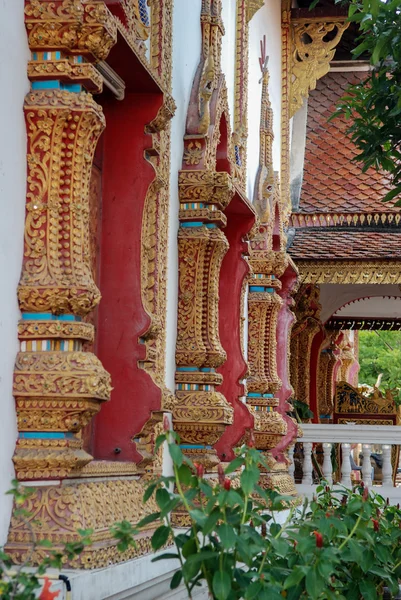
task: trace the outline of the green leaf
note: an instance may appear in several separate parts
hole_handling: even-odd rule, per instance
[[[146,516],[137,523],[137,527],[139,528],[149,524],[159,519],[160,517],[160,512],[156,512]]]
[[[143,502],[145,503],[149,500],[153,493],[157,485],[156,483],[152,483],[154,484],[150,484],[145,491],[143,498]]]
[[[286,590],[292,587],[296,586],[304,579],[305,575],[305,573],[299,567],[295,567],[290,574],[286,579],[284,583],[283,589]]]
[[[201,550],[201,551],[195,554],[191,554],[186,560],[186,564],[188,563],[190,564],[203,562],[207,560],[213,559],[217,559],[220,555],[219,552],[212,551],[208,550]]]
[[[207,518],[202,528],[202,532],[205,536],[210,534],[214,529],[218,521],[222,516],[222,512],[221,514],[220,508],[216,507],[212,512]]]
[[[180,467],[183,463],[183,456],[182,452],[180,448],[177,444],[168,444],[169,452],[174,464],[178,467]]]
[[[359,582],[358,586],[364,600],[377,600],[378,596],[376,590],[376,584],[369,580],[365,579],[361,579]]]
[[[249,495],[253,492],[256,485],[258,481],[260,473],[259,469],[255,467],[249,467],[244,470],[241,474],[240,478],[241,488],[245,495]]]
[[[213,592],[217,600],[227,600],[231,590],[231,579],[228,573],[224,571],[215,571],[212,584]]]
[[[234,460],[230,462],[225,471],[226,474],[229,474],[235,471],[239,468],[244,465],[244,459],[240,456],[234,459]]]
[[[163,509],[170,501],[170,495],[168,491],[164,488],[158,488],[156,492],[156,501],[160,509]]]
[[[247,589],[245,595],[246,600],[257,600],[259,596],[259,594],[262,589],[262,585],[260,581],[254,581]]]
[[[162,525],[154,532],[151,541],[152,549],[157,550],[163,546],[164,545],[165,545],[170,535],[170,528],[164,525]]]
[[[206,522],[207,518],[207,516],[199,509],[194,509],[189,511],[189,514],[193,521],[195,521],[199,526],[203,528]]]
[[[216,533],[220,538],[222,546],[226,549],[232,548],[236,544],[237,536],[235,530],[228,524],[224,523],[216,528]]]
[[[183,557],[187,559],[190,556],[197,553],[197,548],[196,541],[193,537],[187,540],[187,541],[182,547],[182,553]]]
[[[283,557],[284,558],[288,553],[290,549],[290,547],[287,541],[283,539],[272,539],[271,542],[272,546],[279,557]]]
[[[326,585],[325,581],[318,573],[313,565],[308,571],[306,575],[306,590],[312,600],[317,600],[322,592],[324,591]]]
[[[160,447],[166,440],[166,434],[163,433],[157,437],[155,445],[155,454],[156,454]]]
[[[186,465],[180,465],[182,466],[178,468],[178,478],[180,482],[184,485],[189,485],[191,481],[193,474],[190,468]]]
[[[174,575],[170,583],[170,589],[174,589],[178,588],[182,580],[183,574],[181,570],[178,570]]]
[[[164,553],[162,554],[157,556],[153,558],[151,562],[156,562],[161,560],[170,559],[178,559],[179,557],[180,556],[176,553]]]
[[[164,518],[165,517],[171,512],[180,504],[181,500],[179,497],[173,497],[164,507],[160,514],[160,518]]]

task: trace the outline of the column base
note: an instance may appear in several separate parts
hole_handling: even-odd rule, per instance
[[[66,567],[78,569],[90,569],[99,568],[118,563],[152,552],[151,537],[157,524],[140,534],[136,539],[136,547],[131,547],[121,554],[117,548],[117,540],[112,537],[109,527],[126,519],[134,525],[147,514],[157,511],[156,503],[151,499],[145,505],[142,500],[146,483],[135,477],[121,477],[117,479],[88,479],[84,481],[65,480],[58,485],[39,486],[22,507],[29,513],[29,517],[23,520],[15,514],[17,507],[14,506],[5,552],[18,564],[23,563],[32,547],[32,532],[38,541],[46,539],[52,542],[54,550],[62,550],[66,542],[78,542],[81,538],[77,530],[92,530],[92,545],[86,547],[78,557],[66,563]],[[45,548],[37,548],[30,559],[30,565],[37,565],[47,553]]]

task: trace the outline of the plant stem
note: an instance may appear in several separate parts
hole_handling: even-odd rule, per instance
[[[357,529],[362,518],[362,515],[359,515],[358,518],[349,534],[338,548],[339,551],[343,549],[343,548],[349,540],[350,540]]]
[[[189,514],[191,509],[185,496],[180,483],[178,475],[178,470],[175,464],[173,465],[176,484],[177,490],[181,498],[185,508]],[[191,518],[192,524],[191,528],[193,532],[195,543],[199,553],[201,549],[199,542],[198,536],[194,522],[193,522]],[[209,581],[203,560],[201,564],[202,566],[202,571],[208,586],[210,592],[212,592],[212,583]]]

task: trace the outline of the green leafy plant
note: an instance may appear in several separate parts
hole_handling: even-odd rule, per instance
[[[401,405],[401,332],[397,331],[361,331],[359,334],[359,361],[361,366],[359,374],[359,381],[368,385],[374,386],[379,376],[382,375],[380,389],[385,390],[389,389],[397,405]]]
[[[401,573],[401,510],[389,505],[382,497],[371,494],[362,486],[352,491],[339,486],[333,489],[323,485],[318,488],[316,498],[300,507],[294,506],[294,499],[260,487],[260,473],[267,470],[263,458],[252,443],[239,449],[236,457],[225,470],[220,465],[216,481],[205,476],[203,465],[190,462],[180,450],[178,437],[173,431],[167,431],[157,439],[157,446],[166,441],[173,461],[174,477],[161,477],[151,483],[145,495],[144,502],[154,494],[159,510],[143,519],[133,532],[125,523],[117,524],[114,529],[123,549],[132,542],[132,535],[153,522],[158,525],[152,538],[153,550],[159,550],[166,545],[173,546],[153,560],[174,559],[181,565],[170,582],[173,590],[183,583],[190,599],[196,586],[205,584],[212,599],[219,600],[272,600],[308,598],[314,600],[375,600],[383,597],[385,585],[396,594]],[[187,526],[178,530],[174,528],[171,513],[180,514],[180,524],[184,520]]]
[[[288,414],[296,419],[298,423],[304,422],[314,418],[314,413],[310,409],[307,403],[296,399],[291,399],[291,403],[293,407],[293,411],[289,412]]]
[[[358,23],[360,34],[356,47],[352,52],[354,58],[367,57],[371,63],[372,69],[363,81],[348,88],[347,93],[341,100],[336,113],[344,114],[352,122],[348,130],[354,143],[360,152],[356,160],[362,162],[364,172],[370,167],[386,172],[390,176],[394,187],[384,198],[385,202],[391,201],[401,193],[401,20],[400,16],[401,0],[351,0],[348,4],[348,21]],[[401,207],[401,198],[394,204]],[[335,2],[344,4],[343,0]]]

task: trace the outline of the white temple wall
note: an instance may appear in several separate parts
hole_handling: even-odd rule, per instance
[[[193,80],[199,61],[201,46],[200,13],[201,9],[201,0],[175,0],[173,16],[173,85],[172,94],[177,106],[176,113],[172,120],[171,143],[170,203],[168,253],[167,309],[166,354],[166,385],[174,391],[175,353],[177,326],[178,276],[178,251],[177,244],[179,200],[178,193],[178,172],[182,167],[183,147],[183,139],[185,132],[186,118]]]
[[[5,543],[11,514],[12,498],[4,495],[9,488],[14,475],[12,460],[17,434],[15,407],[12,392],[13,368],[18,347],[17,332],[17,324],[20,316],[16,293],[22,263],[26,181],[26,132],[23,111],[24,96],[29,90],[29,85],[26,75],[26,68],[29,55],[24,24],[24,0],[3,0],[0,24],[0,79],[1,99],[0,122],[0,209],[2,217],[0,221],[0,270],[1,282],[0,305],[0,396],[1,408],[0,431],[1,448],[0,457],[0,546]]]
[[[274,132],[273,153],[273,162],[274,170],[280,171],[281,155],[281,4],[280,0],[269,0],[253,17],[249,25],[249,72],[248,95],[248,155],[247,190],[248,198],[252,201],[255,180],[259,162],[259,133],[261,98],[261,72],[259,62],[259,58],[261,54],[260,42],[266,35],[266,53],[269,58],[268,67],[270,76],[269,85],[269,91],[273,114],[273,128]]]

